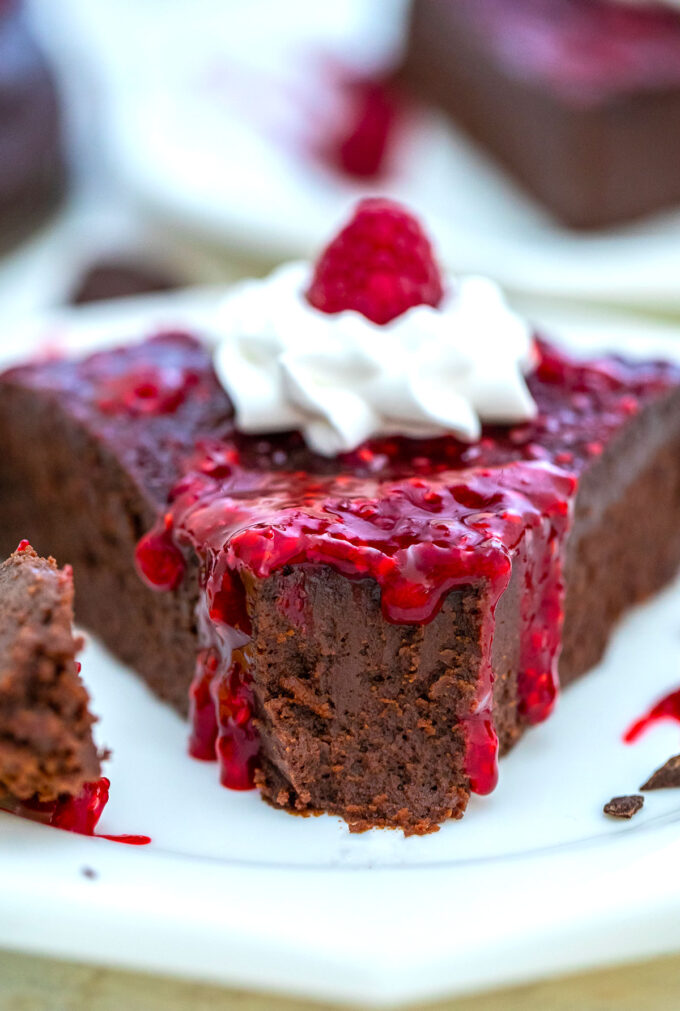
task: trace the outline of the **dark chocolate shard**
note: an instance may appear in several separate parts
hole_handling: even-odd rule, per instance
[[[604,813],[615,818],[630,819],[643,807],[644,799],[641,795],[627,795],[612,798],[604,807]]]
[[[657,769],[645,783],[639,788],[644,791],[649,791],[659,789],[680,787],[680,755],[675,755],[668,760],[664,765]]]

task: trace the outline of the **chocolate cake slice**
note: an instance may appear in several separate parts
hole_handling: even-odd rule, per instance
[[[565,223],[580,228],[596,228],[620,223],[680,202],[680,135],[675,127],[680,117],[680,12],[670,5],[588,0],[413,0],[407,37],[403,79],[418,95],[440,106],[477,141],[490,151],[531,194]]]
[[[17,549],[0,567],[0,799],[8,795],[14,800],[50,802],[65,795],[76,796],[85,784],[100,777],[100,762],[92,737],[94,718],[90,713],[88,695],[79,675],[80,666],[76,658],[83,641],[73,634],[73,581],[70,567],[59,570],[53,558],[41,558],[25,540]]]
[[[190,754],[219,761],[222,783],[235,790],[258,785],[264,798],[282,809],[340,814],[355,829],[386,825],[423,833],[464,812],[470,793],[487,794],[497,785],[497,756],[553,711],[559,687],[596,663],[621,612],[672,578],[680,559],[680,369],[668,364],[575,360],[535,337],[493,283],[480,278],[443,278],[420,223],[396,203],[365,200],[313,266],[292,264],[231,292],[214,324],[219,344],[212,351],[187,334],[170,334],[77,361],[51,359],[15,368],[0,377],[0,530],[9,538],[20,528],[72,560],[79,574],[79,618],[144,677],[153,691],[191,716]]]
[[[52,360],[12,369],[0,379],[0,500],[2,537],[11,541],[19,528],[75,563],[79,580],[79,618],[182,713],[191,702],[193,754],[220,758],[224,784],[241,789],[255,781],[268,801],[289,810],[339,813],[355,828],[386,824],[421,833],[463,813],[470,791],[486,792],[495,785],[497,747],[504,751],[554,707],[561,631],[560,680],[567,683],[596,663],[622,610],[652,593],[673,576],[680,559],[680,374],[672,365],[604,360],[579,362],[543,343],[528,383],[539,409],[534,421],[509,427],[486,426],[480,441],[469,445],[454,438],[378,440],[330,460],[310,452],[298,434],[250,438],[234,430],[231,403],[215,377],[209,352],[190,335],[170,334],[77,361]]]

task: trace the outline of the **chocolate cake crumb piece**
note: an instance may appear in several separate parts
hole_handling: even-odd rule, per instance
[[[630,819],[643,807],[644,799],[641,795],[627,795],[612,798],[604,807],[604,813],[615,818]]]
[[[85,783],[97,780],[100,775],[100,760],[92,736],[93,717],[89,710],[89,697],[79,675],[78,653],[82,646],[82,639],[73,633],[73,578],[69,565],[60,571],[53,558],[41,558],[25,540],[13,555],[0,566],[0,793],[21,801],[52,802],[63,795],[76,795]]]
[[[98,872],[92,868],[87,866],[81,868],[81,872],[82,876],[90,880],[96,880],[99,876]]]
[[[659,789],[680,787],[680,754],[670,758],[665,764],[655,771],[652,776],[639,788],[644,791],[650,791]]]

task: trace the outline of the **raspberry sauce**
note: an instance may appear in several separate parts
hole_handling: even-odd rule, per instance
[[[139,541],[135,553],[135,564],[140,575],[149,586],[161,590],[174,590],[180,583],[184,574],[185,565],[182,553],[173,543],[171,533],[171,516],[167,518],[162,528],[148,533]]]
[[[680,723],[680,689],[676,689],[665,696],[650,708],[648,712],[630,725],[623,737],[625,743],[634,743],[650,728],[660,722],[670,720]]]
[[[524,724],[536,724],[551,715],[558,691],[557,665],[563,617],[563,555],[579,474],[639,407],[640,400],[665,390],[676,381],[674,371],[662,365],[629,366],[615,358],[581,364],[540,342],[540,360],[529,382],[540,412],[533,422],[511,427],[487,426],[480,441],[470,446],[451,437],[417,440],[398,438],[377,440],[331,462],[307,451],[297,433],[261,439],[233,434],[198,444],[172,494],[168,512],[157,531],[170,549],[191,550],[199,558],[201,588],[198,617],[202,648],[191,693],[193,728],[190,751],[198,758],[219,758],[224,784],[240,790],[252,783],[257,764],[257,706],[247,587],[288,565],[328,565],[350,579],[372,579],[379,585],[385,621],[410,625],[426,624],[436,616],[446,595],[455,587],[475,586],[481,596],[480,660],[475,697],[459,722],[467,744],[467,771],[472,791],[487,794],[496,784],[498,743],[494,726],[492,653],[496,605],[512,579],[519,588],[520,614],[519,713]],[[294,599],[281,604],[294,611]]]
[[[337,89],[344,99],[344,115],[328,126],[330,135],[318,143],[320,156],[332,168],[353,179],[364,180],[376,180],[389,174],[395,145],[405,113],[405,102],[394,81],[387,76],[358,77],[345,73],[337,75]]]
[[[101,384],[98,406],[103,413],[126,413],[132,415],[154,415],[174,413],[187,396],[190,390],[198,384],[198,377],[190,371],[168,366],[164,368],[143,367],[120,376],[116,376]]]
[[[110,781],[105,777],[101,777],[98,781],[85,784],[77,797],[64,797],[52,802],[42,802],[35,800],[18,802],[4,799],[0,805],[1,809],[17,815],[77,834],[97,837],[120,843],[139,846],[151,843],[149,836],[125,834],[120,835],[100,834],[95,831],[109,798]]]

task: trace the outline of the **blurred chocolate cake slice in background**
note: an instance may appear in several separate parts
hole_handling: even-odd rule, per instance
[[[25,237],[55,209],[64,193],[66,185],[66,168],[62,140],[62,126],[58,96],[52,71],[34,35],[22,0],[0,0],[0,251]]]
[[[441,107],[508,170],[521,185],[567,225],[587,229],[612,226],[680,203],[680,10],[658,3],[624,3],[613,0],[412,0],[402,78],[412,91]]]

